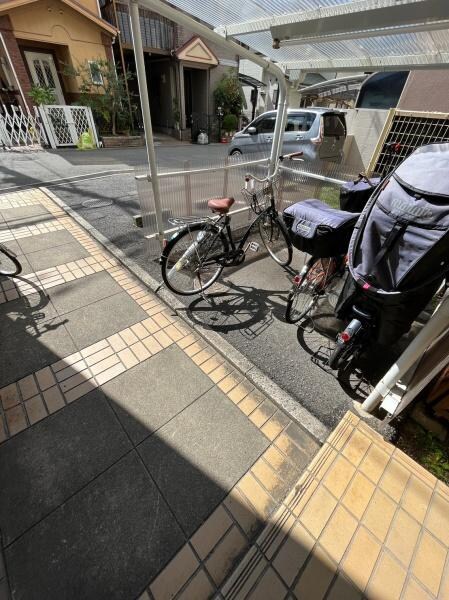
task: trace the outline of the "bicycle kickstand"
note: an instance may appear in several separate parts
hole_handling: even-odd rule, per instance
[[[211,306],[214,304],[212,298],[207,295],[203,289],[200,293],[202,299]]]

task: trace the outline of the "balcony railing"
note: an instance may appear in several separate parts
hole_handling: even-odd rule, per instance
[[[163,17],[146,9],[140,9],[140,22],[143,47],[162,50],[170,50],[174,48],[174,23]],[[116,8],[117,19],[116,20],[113,4],[111,2],[105,4],[102,9],[104,18],[119,29],[122,44],[132,44],[132,40],[128,6],[117,2],[115,6]]]

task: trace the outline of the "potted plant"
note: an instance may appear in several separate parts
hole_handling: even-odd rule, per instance
[[[238,123],[238,119],[235,115],[240,115],[244,104],[244,97],[238,77],[237,70],[231,68],[220,80],[214,92],[214,98],[216,110],[220,122],[223,115],[225,115],[221,127],[226,134],[236,130]],[[221,136],[220,141],[226,144],[229,140],[229,136]],[[229,119],[225,127],[225,122],[228,116],[232,118],[232,123]]]
[[[226,135],[227,141],[229,141],[229,138],[235,133],[238,123],[238,118],[236,115],[232,114],[228,114],[224,116],[223,123],[223,129]]]
[[[115,65],[104,59],[96,59],[82,64],[76,69],[66,69],[65,74],[76,77],[80,80],[79,88],[80,96],[77,103],[91,108],[105,147],[139,146],[144,145],[144,138],[139,135],[130,135],[131,117],[126,90],[126,81],[133,77],[128,71],[124,74],[117,72]]]
[[[56,103],[56,98],[55,94],[53,90],[47,86],[44,86],[33,84],[31,90],[28,94],[35,104],[39,106],[42,105],[52,105]]]

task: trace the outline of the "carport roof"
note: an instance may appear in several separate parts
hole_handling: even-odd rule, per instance
[[[287,71],[356,71],[402,70],[421,68],[449,67],[449,0],[244,0],[210,0],[201,3],[194,0],[171,0],[171,4],[210,25],[223,36],[232,38],[246,45],[251,49],[281,64]]]

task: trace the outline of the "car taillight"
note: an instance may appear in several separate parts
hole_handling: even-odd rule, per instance
[[[344,343],[346,343],[350,341],[351,337],[350,333],[346,332],[348,331],[343,331],[339,336],[340,341],[341,341]]]
[[[165,249],[167,245],[168,241],[168,240],[164,238],[163,241],[163,248]]]
[[[323,123],[321,119],[319,130],[319,133],[317,137],[309,139],[314,144],[318,144],[322,143],[323,139],[323,134],[324,136],[323,129]]]
[[[297,285],[299,285],[301,282],[301,277],[300,275],[296,275],[293,279],[293,283]]]

